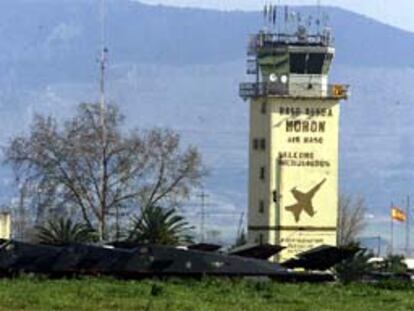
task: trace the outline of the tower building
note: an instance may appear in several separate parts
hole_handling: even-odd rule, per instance
[[[331,34],[329,30],[311,32],[308,28],[298,23],[292,33],[285,30],[291,27],[272,27],[285,29],[284,33],[266,30],[251,36],[248,48],[248,74],[253,76],[252,82],[240,83],[240,97],[249,101],[250,109],[248,228],[248,242],[278,244],[287,248],[279,254],[281,260],[287,259],[297,254],[322,244],[336,245],[338,198],[339,102],[348,97],[348,89],[346,85],[328,83],[329,72],[335,51]],[[273,15],[274,22],[277,15]]]

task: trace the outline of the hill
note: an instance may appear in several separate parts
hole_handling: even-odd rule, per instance
[[[206,182],[213,214],[218,211],[228,216],[210,215],[208,221],[211,229],[225,230],[225,237],[234,235],[240,214],[246,206],[248,117],[247,104],[238,99],[238,83],[245,79],[245,51],[248,34],[261,28],[261,13],[236,11],[230,12],[145,5],[134,1],[122,0],[110,0],[108,7],[108,44],[110,51],[108,79],[108,95],[111,100],[120,104],[126,115],[129,126],[168,126],[180,130],[185,141],[199,145],[211,170],[211,176]],[[411,103],[414,99],[411,82],[414,78],[411,50],[414,46],[414,34],[397,29],[360,15],[336,8],[329,7],[324,9],[329,15],[336,39],[337,54],[331,80],[352,84],[352,98],[343,104],[341,124],[341,188],[343,192],[364,196],[380,226],[388,212],[389,202],[398,200],[411,191],[414,146],[411,137],[413,129]],[[0,5],[0,114],[2,125],[0,141],[4,144],[9,136],[26,130],[34,112],[50,113],[63,118],[70,114],[76,103],[97,100],[97,68],[96,59],[99,52],[99,33],[98,2],[94,0],[1,0]],[[2,201],[6,202],[10,197],[12,181],[9,172],[3,172]],[[311,7],[294,8],[304,14],[315,10]],[[193,202],[188,208],[194,216],[197,202]]]

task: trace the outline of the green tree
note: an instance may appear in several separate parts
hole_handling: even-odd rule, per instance
[[[403,263],[404,257],[405,256],[397,255],[390,255],[385,258],[383,264],[382,262],[383,271],[388,272],[400,274],[398,273],[406,273],[407,271],[407,266]]]
[[[164,208],[157,206],[147,206],[142,212],[139,217],[135,217],[133,220],[133,225],[131,231],[130,229],[128,240],[134,242],[155,244],[162,245],[177,245],[185,243],[191,243],[193,239],[192,240],[191,232],[193,228],[189,224],[182,215],[181,216],[175,208]]]
[[[37,239],[41,244],[54,245],[65,245],[77,243],[82,244],[96,241],[98,237],[96,230],[87,225],[78,223],[74,223],[69,219],[60,218],[56,220],[49,220],[45,226],[37,226]]]

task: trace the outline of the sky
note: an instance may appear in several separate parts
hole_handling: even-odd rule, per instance
[[[400,28],[414,32],[414,0],[320,0],[321,5],[326,5],[337,6],[354,11]],[[247,10],[261,10],[266,2],[271,3],[276,3],[294,5],[315,5],[319,0],[275,0],[271,1],[261,0],[138,0],[141,2],[152,4],[160,4],[178,6],[184,6],[210,8],[215,8],[223,10],[232,10],[236,9]]]

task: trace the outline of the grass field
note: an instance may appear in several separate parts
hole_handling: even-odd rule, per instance
[[[317,285],[307,284],[282,284],[269,282],[263,283],[251,281],[242,281],[209,279],[202,281],[192,281],[172,280],[164,282],[160,281],[121,281],[110,279],[54,280],[46,280],[26,278],[12,280],[0,279],[0,310],[134,310],[173,311],[203,311],[218,310],[223,311],[258,310],[309,311],[340,310],[359,311],[414,310],[414,290],[400,288],[386,289],[385,286],[324,284]]]

